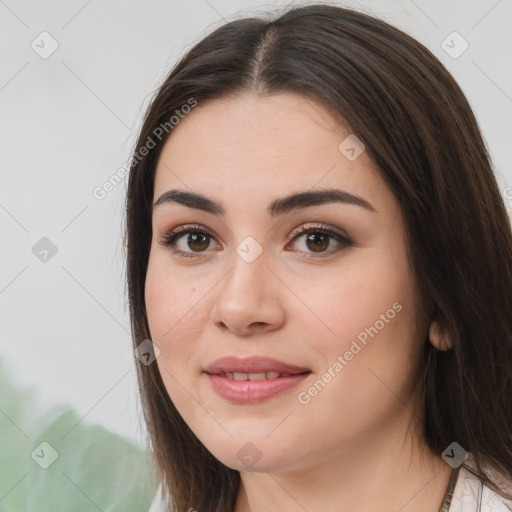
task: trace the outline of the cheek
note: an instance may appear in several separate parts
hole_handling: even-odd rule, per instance
[[[199,339],[206,318],[201,316],[201,309],[197,303],[201,297],[198,288],[191,280],[187,280],[168,267],[164,262],[158,265],[155,257],[148,266],[145,287],[145,294],[147,317],[152,341],[161,351],[156,363],[168,394],[181,414],[190,415],[194,412],[189,393],[194,393],[194,382],[191,362],[196,351],[196,345],[195,340]]]
[[[347,265],[338,273],[332,274],[328,283],[320,279],[316,280],[319,286],[315,288],[307,287],[297,288],[298,294],[316,315],[308,314],[301,319],[303,330],[309,331],[308,341],[313,349],[322,356],[320,377],[330,369],[337,377],[324,376],[332,393],[326,393],[318,402],[333,400],[340,403],[349,403],[356,398],[359,403],[377,402],[390,392],[386,387],[407,395],[416,371],[421,353],[421,331],[417,323],[417,303],[412,281],[409,274],[402,270],[408,267],[390,259],[383,258],[383,250],[358,261],[358,270]],[[314,328],[319,335],[313,337]],[[306,318],[312,322],[308,327]],[[307,278],[308,283],[315,282]],[[343,359],[340,364],[339,355]]]
[[[194,311],[194,305],[199,301],[201,294],[197,287],[198,280],[188,276],[186,272],[180,271],[170,264],[168,255],[157,249],[150,254],[145,283],[145,299],[149,325],[153,336],[162,339],[167,334],[171,335],[177,325],[187,323],[188,315]]]
[[[159,347],[164,358],[170,352],[186,350],[186,342],[195,332],[199,332],[201,326],[198,317],[201,310],[197,303],[200,299],[200,295],[194,282],[186,279],[168,266],[163,258],[153,257],[149,262],[145,285],[145,299],[148,322],[153,342]],[[179,339],[179,343],[173,341]]]
[[[407,407],[412,408],[415,384],[419,376],[417,372],[420,352],[418,345],[413,341],[415,335],[411,328],[411,310],[406,303],[403,307],[382,329],[375,331],[370,329],[360,328],[362,317],[348,325],[337,323],[338,331],[343,333],[329,344],[325,343],[317,348],[323,352],[323,360],[325,364],[308,387],[300,388],[298,412],[305,417],[314,418],[319,424],[326,425],[325,437],[354,439],[364,431],[368,435],[373,435],[388,424]],[[357,334],[365,334],[366,345],[358,339]]]
[[[350,300],[344,301],[325,321],[337,333],[319,339],[315,349],[322,353],[324,365],[312,389],[300,389],[307,394],[302,396],[303,402],[310,400],[306,407],[312,416],[326,420],[331,416],[336,416],[341,431],[353,434],[360,428],[372,428],[401,409],[413,395],[414,385],[418,377],[417,371],[421,354],[422,339],[416,320],[416,305],[408,284],[399,280],[388,279],[366,284],[359,283]],[[333,293],[332,300],[340,302],[340,293]]]
[[[365,332],[377,323],[379,333],[394,330],[402,317],[413,315],[413,306],[406,308],[413,295],[409,276],[397,268],[393,268],[382,256],[382,251],[368,251],[360,258],[346,258],[338,268],[326,269],[309,269],[306,275],[298,275],[287,281],[295,294],[300,299],[302,312],[294,317],[292,321],[302,324],[302,328],[308,330],[310,334],[317,332],[316,338],[311,340],[319,351],[329,353],[332,349],[341,350],[362,332],[360,340],[364,342]]]

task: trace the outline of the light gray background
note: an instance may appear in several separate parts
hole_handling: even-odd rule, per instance
[[[13,368],[18,385],[37,387],[41,409],[63,402],[73,404],[86,421],[99,423],[140,443],[142,434],[124,288],[124,267],[121,234],[126,180],[100,201],[91,193],[127,162],[145,109],[152,94],[179,56],[212,29],[237,17],[297,3],[220,0],[161,1],[156,0],[22,1],[0,1],[0,309],[0,356]],[[403,0],[395,1],[328,2],[355,7],[377,15],[419,39],[447,66],[466,94],[474,109],[495,164],[496,174],[509,211],[512,203],[512,154],[510,150],[512,127],[512,0],[452,1]],[[454,60],[440,45],[455,30],[470,44],[468,50]],[[36,258],[31,249],[44,236],[56,244],[58,252],[45,263]],[[50,57],[43,59],[30,45],[49,48],[49,40],[40,41],[44,30],[60,45]]]

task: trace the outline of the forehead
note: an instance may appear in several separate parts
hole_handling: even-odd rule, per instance
[[[220,198],[230,196],[233,203],[238,197],[239,207],[262,200],[267,204],[269,198],[317,188],[340,188],[365,197],[379,210],[395,200],[366,151],[351,162],[338,147],[350,135],[350,130],[340,123],[328,109],[310,99],[293,93],[284,93],[265,97],[250,96],[211,100],[197,106],[174,128],[164,146],[157,164],[154,194],[156,198],[170,188],[186,188]]]

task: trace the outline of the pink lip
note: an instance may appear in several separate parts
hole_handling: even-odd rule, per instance
[[[208,375],[214,389],[219,395],[227,400],[238,403],[257,403],[272,397],[295,386],[301,381],[309,375],[309,373],[302,373],[286,377],[281,377],[274,379],[255,381],[237,381],[229,379],[225,376],[213,374]]]
[[[272,371],[282,373],[298,374],[311,371],[307,368],[290,365],[275,359],[261,356],[253,356],[246,358],[239,358],[235,356],[226,356],[216,360],[211,364],[206,367],[205,372],[209,374],[215,374],[235,372],[242,373],[252,373]]]
[[[270,398],[295,386],[312,372],[307,368],[290,365],[272,358],[254,356],[242,359],[232,356],[228,356],[216,360],[206,368],[205,373],[207,373],[213,388],[219,395],[227,400],[237,403],[257,403]],[[290,376],[254,381],[237,381],[227,378],[224,373],[242,373],[276,372],[291,374]]]

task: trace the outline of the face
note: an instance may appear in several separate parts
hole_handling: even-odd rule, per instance
[[[417,288],[407,260],[403,219],[398,203],[364,150],[360,155],[349,131],[317,103],[298,95],[286,93],[263,98],[252,96],[200,104],[174,128],[161,153],[156,170],[152,225],[153,235],[144,293],[152,340],[161,352],[156,362],[169,395],[184,420],[210,452],[227,466],[240,470],[277,472],[320,464],[338,454],[370,446],[373,438],[393,432],[409,410],[404,404],[411,403],[426,326],[419,313]],[[214,203],[181,194],[163,195],[170,190],[204,196]],[[305,194],[288,201],[282,199],[297,194]]]

